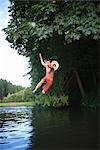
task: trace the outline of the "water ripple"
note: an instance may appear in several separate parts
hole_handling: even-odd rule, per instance
[[[32,135],[35,134],[35,130],[33,126],[32,125],[31,116],[32,118],[32,108],[30,107],[7,107],[3,108],[0,108],[0,150],[23,150],[27,149],[30,144],[31,144],[31,140],[30,140]]]

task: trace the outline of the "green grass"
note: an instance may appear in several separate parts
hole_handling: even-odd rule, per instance
[[[0,103],[0,107],[4,107],[15,106],[33,106],[34,104],[34,102],[11,102],[7,103]]]

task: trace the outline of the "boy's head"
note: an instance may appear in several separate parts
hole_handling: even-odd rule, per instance
[[[48,65],[54,68],[55,72],[58,68],[59,66],[59,64],[57,61],[50,59],[52,60],[47,60],[45,59],[44,61],[46,65]]]
[[[44,60],[45,64],[50,65],[51,64],[51,60],[45,60],[47,59]]]

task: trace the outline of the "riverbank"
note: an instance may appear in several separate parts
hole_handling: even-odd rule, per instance
[[[4,107],[15,106],[33,106],[34,104],[34,102],[11,102],[7,103],[0,103],[0,107]]]

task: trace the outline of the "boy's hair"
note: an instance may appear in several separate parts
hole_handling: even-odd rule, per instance
[[[49,59],[50,63],[52,62],[51,58],[50,61]]]
[[[48,59],[44,59],[44,62],[48,61],[46,60]]]
[[[49,61],[50,63],[54,60],[49,59],[51,60],[46,60],[46,59],[43,61]]]

